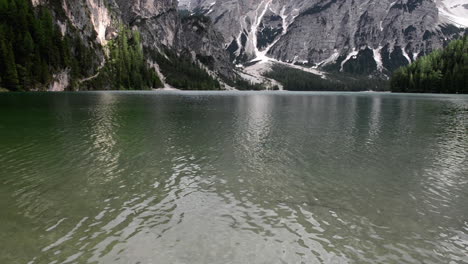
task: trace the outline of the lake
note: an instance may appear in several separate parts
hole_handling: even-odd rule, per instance
[[[215,92],[85,92],[81,93],[0,93],[0,263],[259,263],[468,263],[468,95],[415,95],[364,93]]]

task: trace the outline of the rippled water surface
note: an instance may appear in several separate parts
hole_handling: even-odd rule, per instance
[[[468,263],[468,96],[313,93],[103,93],[18,94],[0,94],[0,263],[240,263]]]

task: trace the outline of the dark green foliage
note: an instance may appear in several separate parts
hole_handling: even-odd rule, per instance
[[[130,30],[122,26],[119,31],[119,34],[117,38],[109,42],[109,57],[105,66],[99,74],[98,78],[94,79],[90,82],[83,85],[89,86],[93,89],[102,89],[106,87],[110,89],[127,90],[145,90],[153,88],[158,88],[162,87],[162,83],[154,70],[149,67],[145,60],[139,32]]]
[[[372,73],[377,67],[377,65],[374,59],[372,50],[368,48],[365,49],[360,51],[356,57],[355,59],[351,59],[347,61],[344,65],[343,70],[348,73],[359,75],[367,75]]]
[[[195,62],[190,59],[190,55],[184,56],[180,56],[166,49],[165,54],[158,53],[152,55],[160,67],[167,83],[178,89],[189,90],[220,90],[220,84],[216,79],[211,76]]]
[[[18,85],[19,84],[16,64],[15,63],[15,59],[11,43],[7,42],[5,44],[5,40],[0,39],[0,62],[1,60],[0,69],[3,86],[11,90],[16,90],[19,88]]]
[[[275,65],[270,72],[265,74],[266,77],[274,79],[283,84],[285,90],[296,91],[368,91],[366,90],[382,91],[387,89],[386,81],[374,79],[360,78],[353,77],[341,74],[339,75],[328,75],[326,80],[317,75],[297,69],[292,68],[280,65]]]
[[[88,48],[84,46],[79,38],[62,37],[60,30],[53,22],[53,17],[50,11],[45,7],[33,8],[30,0],[0,0],[0,85],[12,91],[38,89],[42,89],[52,81],[52,73],[65,68],[72,68],[72,76],[76,77],[86,74],[82,69],[92,69],[92,55]]]
[[[391,88],[393,92],[410,92],[433,93],[468,93],[468,40],[466,35],[463,39],[452,41],[445,49],[436,51],[426,56],[420,58],[408,66],[402,67],[395,71],[391,80]]]
[[[96,59],[96,54],[103,48],[92,41],[83,41],[76,30],[69,24],[67,35],[63,36],[54,21],[55,18],[46,6],[33,7],[30,0],[0,0],[0,86],[12,91],[30,90],[37,89],[42,90],[50,84],[53,74],[64,69],[69,69],[72,81],[70,89],[84,88],[99,89],[110,86],[119,89],[146,89],[163,86],[155,72],[148,67],[144,58],[139,33],[123,29],[121,35],[109,44],[110,54],[110,60],[102,70],[102,78],[93,83],[89,81],[83,84],[79,81],[95,74],[100,59]],[[54,15],[66,19],[61,6],[61,1],[54,0],[49,2],[55,12]]]
[[[266,90],[265,84],[257,83],[256,84],[246,80],[239,77],[237,79],[233,80],[224,80],[226,84],[230,85],[230,86],[234,87],[239,90],[253,91],[257,91]],[[277,90],[279,89],[275,89],[273,90]]]
[[[381,52],[383,65],[385,69],[390,70],[388,71],[393,72],[400,67],[405,66],[409,63],[407,59],[404,55],[401,47],[396,45],[392,51],[389,50],[389,45],[386,45],[382,50]]]
[[[212,70],[214,70],[215,62],[215,60],[213,56],[206,56],[197,54],[196,57],[199,61],[209,69]]]

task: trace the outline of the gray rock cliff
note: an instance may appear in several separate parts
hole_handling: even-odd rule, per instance
[[[56,22],[61,29],[63,34],[78,34],[86,45],[94,52],[93,58],[95,67],[90,67],[89,74],[92,78],[105,63],[106,43],[118,35],[120,25],[125,25],[130,28],[137,30],[141,33],[142,43],[147,53],[149,66],[157,68],[157,62],[151,59],[150,53],[163,53],[167,50],[185,56],[190,53],[192,59],[201,65],[208,64],[207,70],[216,78],[220,77],[229,79],[235,77],[232,65],[229,60],[229,54],[225,49],[223,36],[214,29],[211,22],[195,24],[193,19],[182,19],[178,12],[178,2],[174,0],[61,0],[57,1],[43,0],[32,0],[34,6],[43,5],[49,6],[56,16]],[[57,89],[57,85],[53,84],[54,89]]]
[[[178,6],[212,17],[215,26],[224,36],[226,46],[235,62],[247,62],[251,60],[268,58],[284,62],[354,73],[369,74],[373,72],[381,72],[388,73],[400,66],[415,60],[419,56],[440,48],[449,40],[463,33],[468,24],[468,9],[459,3],[464,0],[447,0],[443,1],[421,0],[265,0],[258,1],[248,0],[182,0]]]

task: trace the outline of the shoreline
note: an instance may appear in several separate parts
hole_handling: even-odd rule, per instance
[[[468,97],[468,94],[454,94],[432,93],[394,93],[390,91],[300,91],[278,90],[275,91],[263,90],[258,91],[254,90],[184,90],[173,88],[160,88],[162,89],[142,90],[105,90],[83,91],[23,91],[19,92],[15,91],[0,91],[0,95],[5,94],[11,95],[18,94],[82,94],[97,93],[95,94],[103,93],[126,94],[155,94],[153,95],[162,94],[208,94],[227,95],[240,94],[285,95],[334,95],[338,94],[347,95],[396,95],[419,96],[448,96],[452,97],[455,96]]]

